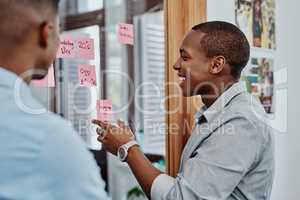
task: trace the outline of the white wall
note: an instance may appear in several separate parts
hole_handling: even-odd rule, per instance
[[[300,19],[300,1],[296,0],[276,0],[276,13],[277,47],[275,55],[275,81],[279,78],[276,74],[281,69],[287,68],[287,84],[283,84],[283,90],[278,91],[276,96],[277,102],[277,108],[276,119],[274,125],[286,133],[276,133],[276,170],[274,186],[272,196],[272,200],[293,200],[300,199],[300,133],[298,129],[300,126],[300,89],[298,89],[299,82],[297,82],[298,75],[300,75],[300,67],[297,62],[297,57],[299,53],[298,46],[300,46],[300,23],[298,19]],[[207,0],[208,4],[208,20],[220,20],[234,23],[234,0]],[[285,88],[287,88],[287,93],[285,92]],[[284,75],[280,77],[284,79]]]
[[[297,57],[299,53],[298,47],[300,44],[300,24],[298,20],[300,15],[299,9],[300,7],[300,1],[296,0],[277,0],[277,10],[276,8],[277,21],[278,47],[276,59],[281,66],[287,67],[288,71],[288,127],[287,134],[277,135],[276,140],[276,174],[272,200],[294,200],[300,198],[300,141],[299,127],[300,121],[300,90],[298,89],[299,83],[297,80],[300,73],[300,67],[297,62]]]

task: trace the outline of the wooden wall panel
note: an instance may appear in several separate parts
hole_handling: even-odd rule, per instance
[[[165,16],[166,38],[166,95],[168,98],[166,102],[167,114],[166,113],[167,131],[166,149],[167,171],[170,176],[176,176],[179,168],[181,155],[183,149],[190,134],[193,123],[193,117],[195,112],[202,104],[199,97],[185,98],[181,97],[180,88],[174,84],[179,82],[176,72],[173,69],[173,65],[179,56],[179,48],[184,35],[196,24],[206,21],[206,0],[165,0],[164,4]]]

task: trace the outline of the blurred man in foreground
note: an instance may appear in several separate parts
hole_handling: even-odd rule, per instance
[[[75,131],[63,120],[51,113],[38,114],[34,112],[43,108],[32,96],[28,84],[32,78],[41,79],[46,76],[49,67],[54,61],[59,43],[58,8],[59,0],[0,0],[0,100],[1,104],[0,121],[0,199],[17,200],[21,199],[60,200],[94,200],[107,199],[104,190],[104,185],[101,179],[95,162]]]

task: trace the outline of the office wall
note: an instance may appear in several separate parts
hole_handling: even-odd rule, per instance
[[[277,49],[275,53],[275,79],[283,81],[281,88],[282,90],[278,91],[276,97],[277,101],[276,116],[273,125],[280,131],[275,134],[276,136],[276,170],[275,179],[272,196],[272,200],[294,200],[300,198],[300,134],[298,130],[300,122],[300,96],[299,81],[300,68],[297,57],[299,53],[298,47],[300,44],[300,24],[298,20],[300,14],[299,10],[300,6],[300,1],[294,0],[275,0],[276,4],[276,13]],[[208,20],[221,20],[234,23],[234,0],[207,0],[208,4]],[[288,83],[284,83],[286,78]],[[285,72],[287,69],[287,75]]]
[[[300,2],[296,0],[289,0],[287,1],[277,0],[277,22],[278,48],[277,59],[281,66],[287,67],[288,71],[288,120],[287,133],[282,135],[277,135],[276,140],[276,158],[277,160],[275,182],[272,200],[280,200],[284,199],[288,200],[299,199],[300,193],[300,149],[299,140],[300,142],[299,126],[300,118],[299,120],[300,109],[299,104],[300,100],[299,85],[299,79],[300,69],[297,60],[297,56],[299,56],[299,49],[300,41],[299,37],[300,33],[299,18],[299,14]]]

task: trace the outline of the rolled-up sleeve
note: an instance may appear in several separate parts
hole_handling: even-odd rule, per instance
[[[252,133],[251,131],[254,127],[250,122],[244,119],[236,119],[229,123],[223,124],[221,128],[217,129],[201,146],[194,151],[193,156],[183,163],[182,170],[175,180],[165,175],[159,176],[154,182],[151,194],[153,200],[177,200],[186,199],[191,200],[212,199],[216,200],[227,199],[231,194],[242,179],[245,174],[249,170],[256,159],[260,143],[257,134]]]
[[[151,188],[151,199],[154,200],[161,200],[166,199],[166,196],[174,185],[175,184],[175,180],[174,178],[169,176],[165,174],[162,174],[158,176],[154,181]]]

